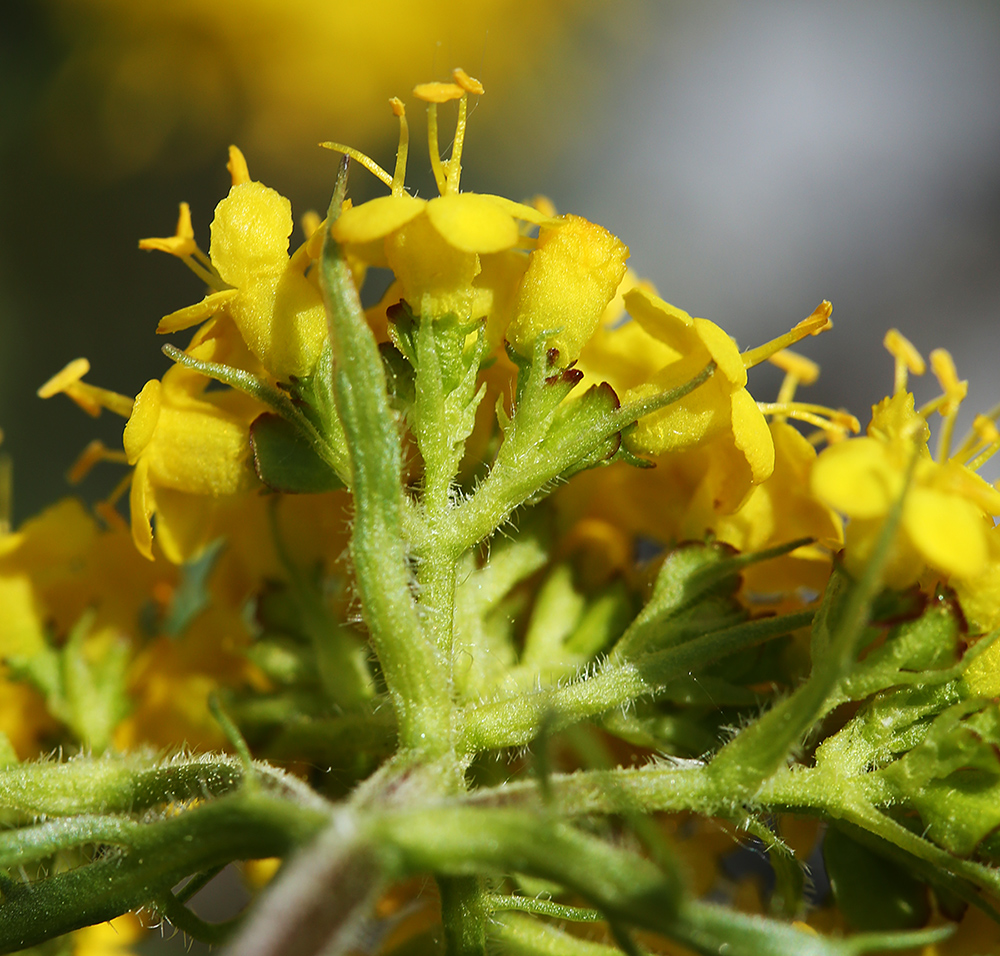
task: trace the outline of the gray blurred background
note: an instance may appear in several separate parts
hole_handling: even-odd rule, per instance
[[[137,251],[139,237],[172,233],[179,200],[192,203],[196,233],[206,249],[213,207],[226,193],[225,148],[233,140],[245,148],[252,175],[291,197],[295,214],[326,206],[334,160],[313,144],[331,138],[360,147],[391,168],[395,129],[384,99],[461,64],[488,88],[472,117],[463,176],[464,188],[524,197],[538,193],[613,230],[632,247],[632,266],[655,282],[665,299],[720,323],[746,347],[783,332],[827,297],[835,303],[835,330],[803,348],[824,367],[820,382],[802,397],[850,408],[866,423],[869,406],[891,387],[891,361],[879,344],[887,327],[898,326],[925,353],[939,344],[952,349],[961,375],[972,380],[965,418],[998,402],[1000,288],[1000,4],[969,0],[598,2],[583,0],[430,4],[207,0],[165,4],[130,0],[7,0],[0,21],[0,420],[15,465],[15,517],[21,520],[68,490],[62,474],[91,436],[118,443],[121,420],[91,421],[61,398],[41,403],[33,390],[78,354],[92,359],[92,381],[133,395],[168,366],[153,331],[159,316],[201,298],[203,287],[176,259]],[[415,111],[410,181],[429,193],[419,111]],[[82,487],[87,497],[106,495],[121,473],[104,465]],[[780,376],[763,368],[751,380],[757,398],[772,399]],[[358,169],[351,179],[356,200],[385,190]]]

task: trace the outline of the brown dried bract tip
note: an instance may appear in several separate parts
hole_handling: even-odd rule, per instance
[[[455,83],[467,92],[476,95],[482,95],[484,92],[484,88],[481,82],[477,79],[468,75],[465,71],[460,68],[453,69],[453,79]]]
[[[436,81],[417,85],[413,90],[414,95],[425,102],[438,104],[462,98],[466,91],[455,83],[445,83]]]

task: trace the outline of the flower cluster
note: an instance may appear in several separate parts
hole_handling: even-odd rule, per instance
[[[1000,624],[1000,494],[977,470],[1000,446],[993,413],[956,444],[952,431],[967,388],[944,349],[929,357],[942,394],[918,408],[908,383],[927,363],[896,330],[885,338],[896,365],[894,392],[875,407],[865,436],[851,413],[798,400],[820,368],[790,347],[831,327],[829,301],[770,341],[742,351],[720,325],[673,306],[627,267],[628,247],[608,230],[538,198],[529,203],[460,190],[468,104],[484,87],[461,69],[449,81],[419,85],[438,197],[423,200],[406,191],[410,127],[403,102],[391,100],[400,139],[392,174],[349,145],[322,144],[344,157],[327,214],[306,213],[295,249],[290,202],[252,177],[241,151],[230,148],[231,191],[216,207],[207,253],[198,245],[184,204],[173,236],[139,243],[180,258],[208,288],[205,297],[160,319],[161,335],[194,330],[185,348],[164,347],[174,366],[129,397],[87,383],[88,362],[75,359],[38,391],[125,418],[121,450],[88,445],[70,478],[106,461],[128,471],[94,509],[68,498],[0,538],[0,797],[10,829],[0,839],[0,947],[8,950],[143,907],[210,943],[232,936],[256,953],[345,951],[348,929],[366,922],[382,951],[434,951],[439,912],[448,954],[600,954],[611,948],[547,921],[605,921],[615,942],[634,952],[633,928],[703,952],[836,954],[920,945],[939,953],[970,901],[993,916],[1000,886],[999,658],[989,633]],[[189,895],[228,861],[256,861],[247,873],[274,875],[273,857],[291,857],[244,927],[207,923],[184,906]],[[725,878],[736,827],[768,850],[774,889]],[[837,906],[806,898],[802,865],[821,840]],[[349,159],[380,178],[390,193],[356,206],[346,195]],[[752,395],[748,372],[768,360],[786,373],[774,402]],[[440,158],[439,107],[458,110],[452,153]],[[391,270],[389,289],[364,310],[369,270]],[[993,946],[997,928],[966,915],[960,932]],[[66,763],[32,760],[55,747],[80,754]],[[818,932],[858,930],[849,948]],[[100,951],[94,930],[75,951]],[[436,877],[434,902],[416,876]],[[511,757],[499,776],[487,754]]]

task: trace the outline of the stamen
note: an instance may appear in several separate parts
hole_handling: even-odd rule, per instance
[[[394,115],[398,117],[400,126],[395,168],[391,185],[392,196],[400,196],[404,194],[408,147],[408,126],[405,114],[405,107],[400,99],[393,97],[390,101]]]
[[[896,329],[890,329],[885,335],[883,343],[895,360],[894,388],[894,394],[898,394],[907,390],[908,380],[908,372],[921,376],[926,370],[926,364],[923,358],[911,342],[907,339]]]
[[[391,188],[393,184],[393,179],[387,172],[372,159],[355,148],[334,142],[322,142],[319,146],[350,157],[362,165],[385,184]]]
[[[217,273],[214,266],[209,270],[198,263],[190,256],[182,256],[181,259],[187,267],[206,283],[206,285],[218,292],[222,292],[234,288],[226,283]]]
[[[811,403],[787,402],[764,403],[759,401],[757,405],[762,414],[796,419],[816,426],[825,431],[831,430],[842,433],[849,432],[856,434],[860,431],[860,423],[856,417],[846,412]]]
[[[556,218],[558,214],[557,208],[551,199],[545,196],[539,194],[534,196],[531,200],[529,204],[532,208],[536,209],[539,213],[547,218]]]
[[[463,95],[459,102],[455,136],[446,172],[446,190],[448,194],[458,194],[461,172],[461,159],[464,143],[467,119],[467,96]]]
[[[103,408],[128,419],[132,414],[133,399],[115,392],[86,383],[81,380],[90,370],[89,360],[81,357],[69,363],[59,372],[42,385],[37,391],[38,397],[45,399],[61,393],[65,394],[87,413],[93,417],[97,417]]]
[[[129,488],[134,477],[135,469],[133,468],[128,471],[115,487],[107,498],[101,503],[113,511],[118,502]]]
[[[96,464],[105,461],[127,464],[127,456],[124,451],[108,448],[100,439],[95,439],[88,444],[75,461],[67,473],[67,481],[73,485],[79,484],[90,472]]]
[[[318,213],[314,210],[309,210],[303,214],[300,220],[301,229],[307,242],[322,224],[322,220]]]
[[[232,184],[234,186],[250,182],[251,180],[247,164],[244,156],[241,150],[234,145],[230,145],[229,150],[229,156],[226,168],[230,172]]]
[[[146,238],[139,241],[139,248],[143,250],[156,250],[180,257],[190,256],[197,249],[190,215],[190,208],[187,202],[180,203],[178,220],[174,236],[162,238],[154,237]]]
[[[484,88],[481,82],[477,79],[468,75],[462,68],[455,68],[452,73],[455,83],[468,93],[481,96],[484,92]]]
[[[973,471],[977,471],[987,461],[1000,450],[1000,439],[989,445],[975,458],[967,463],[966,467]]]
[[[437,104],[433,102],[428,104],[427,115],[428,141],[429,157],[432,170],[439,193],[444,196],[447,188],[445,172],[440,156],[437,116]]]
[[[769,357],[768,361],[787,372],[778,393],[777,402],[783,404],[791,402],[799,384],[810,385],[816,381],[819,375],[820,369],[818,364],[797,353],[785,348]]]
[[[929,357],[932,370],[937,378],[944,394],[943,399],[937,409],[943,418],[941,429],[938,440],[937,460],[942,463],[949,458],[955,422],[960,404],[966,397],[968,390],[968,383],[958,379],[955,365],[951,355],[947,350],[939,348],[932,351]]]
[[[742,353],[744,368],[754,367],[787,347],[792,345],[809,335],[817,335],[833,326],[829,319],[834,307],[829,301],[824,300],[810,316],[800,322],[787,333],[758,347]]]
[[[968,393],[968,382],[957,378],[957,371],[952,357],[948,351],[940,347],[932,351],[929,356],[931,367],[947,399],[947,404],[941,407],[940,414],[946,415],[957,409]]]
[[[974,417],[972,427],[959,448],[950,458],[951,461],[963,462],[969,467],[969,459],[978,454],[982,454],[983,450],[993,444],[1000,442],[1000,431],[990,416],[981,414]]]
[[[466,90],[456,83],[448,83],[435,81],[416,85],[413,90],[414,95],[419,99],[430,104],[439,104],[459,99],[466,94]]]
[[[139,249],[162,251],[180,258],[189,268],[212,288],[220,291],[230,288],[221,278],[211,262],[210,257],[200,249],[194,239],[194,234],[191,222],[190,209],[188,203],[181,203],[178,221],[174,236],[163,238],[153,237],[140,240]],[[192,256],[200,261],[195,262]]]

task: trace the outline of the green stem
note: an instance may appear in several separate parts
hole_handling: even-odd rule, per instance
[[[162,899],[171,887],[190,874],[235,860],[281,856],[318,833],[329,820],[328,813],[299,806],[291,802],[258,794],[236,794],[207,803],[179,815],[139,826],[129,836],[128,850],[103,857],[95,862],[30,883],[6,887],[0,908],[0,953],[13,952],[78,928],[110,920],[130,910]]]
[[[414,600],[406,543],[403,534],[404,489],[402,479],[400,440],[389,404],[384,371],[374,337],[366,321],[351,275],[340,248],[328,232],[323,245],[321,279],[335,361],[333,393],[348,443],[356,522],[351,546],[357,585],[368,628],[398,717],[402,745],[432,758],[450,751],[452,710],[446,662],[425,631]],[[328,218],[335,220],[346,185],[346,166],[342,168]]]
[[[715,363],[711,362],[697,376],[678,388],[627,406],[605,403],[595,412],[593,403],[588,411],[584,411],[585,396],[564,406],[564,413],[549,435],[539,438],[531,422],[518,429],[518,413],[514,419],[515,429],[502,444],[496,461],[489,474],[470,499],[456,509],[450,541],[442,542],[460,554],[488,537],[507,520],[513,511],[548,487],[565,471],[585,458],[613,435],[632,424],[639,418],[677,401],[705,382],[714,373]],[[575,420],[578,408],[580,421]]]
[[[607,664],[592,677],[493,702],[475,704],[466,709],[464,717],[464,744],[469,752],[526,744],[535,738],[543,724],[550,730],[557,730],[623,705],[645,695],[654,695],[676,677],[743,649],[755,646],[809,624],[814,613],[806,611],[773,618],[762,618],[712,633],[678,646],[651,653],[631,662]]]
[[[221,364],[202,361],[170,344],[162,346],[163,353],[177,364],[196,371],[253,397],[299,428],[318,454],[344,485],[349,486],[350,470],[342,452],[335,444],[328,441],[283,392],[248,372]]]
[[[486,948],[486,905],[481,879],[476,877],[437,877],[441,902],[442,922],[448,956],[484,956]]]

